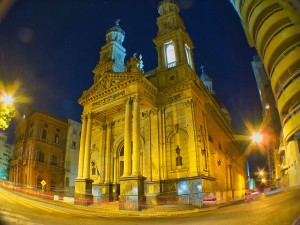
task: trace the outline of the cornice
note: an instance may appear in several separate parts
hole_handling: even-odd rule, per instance
[[[99,80],[88,90],[83,92],[83,93],[82,97],[78,100],[79,104],[84,105],[112,94],[120,91],[125,89],[135,83],[139,83],[140,84],[147,90],[153,94],[156,95],[158,92],[157,88],[149,81],[139,73],[131,73],[126,72],[122,73],[106,73],[106,74],[103,78]],[[101,86],[104,84],[100,82],[104,79],[109,79],[112,78],[124,79],[124,81],[119,82],[119,83],[109,88],[107,88],[101,91]]]

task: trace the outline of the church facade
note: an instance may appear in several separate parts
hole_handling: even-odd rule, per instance
[[[119,209],[130,210],[140,210],[143,205],[152,205],[176,203],[200,206],[207,200],[216,198],[217,201],[226,201],[233,198],[238,198],[244,196],[247,179],[246,174],[246,160],[235,139],[235,133],[231,126],[228,112],[217,100],[211,88],[211,82],[207,80],[201,81],[195,70],[193,58],[193,44],[185,28],[184,22],[179,15],[179,8],[175,1],[165,0],[159,3],[158,11],[160,15],[157,19],[158,34],[154,41],[158,55],[158,67],[148,72],[144,72],[142,57],[135,54],[125,63],[126,50],[122,45],[125,35],[118,22],[106,32],[106,44],[100,49],[100,59],[94,70],[94,84],[84,93],[78,102],[84,107],[82,115],[82,127],[78,168],[78,176],[75,180],[75,201],[80,202],[88,199],[92,201],[119,201]]]

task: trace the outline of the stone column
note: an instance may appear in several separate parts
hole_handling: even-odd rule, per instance
[[[83,113],[82,118],[82,127],[81,131],[80,146],[79,156],[78,167],[78,178],[82,178],[83,176],[83,172],[84,156],[85,141],[86,135],[86,128],[87,124],[86,121],[86,117]]]
[[[84,156],[84,165],[83,178],[85,178],[89,179],[90,177],[90,146],[91,142],[92,124],[92,113],[91,113],[88,115],[87,128],[85,141]]]
[[[111,182],[110,178],[111,168],[111,161],[110,157],[111,153],[111,128],[112,124],[110,122],[107,126],[106,144],[105,165],[105,183],[109,183]]]
[[[106,124],[102,125],[100,137],[100,172],[99,170],[100,174],[100,183],[104,183],[105,171],[105,150],[106,144],[105,146],[106,132],[106,125],[104,125]]]
[[[140,168],[140,101],[139,96],[136,96],[133,106],[133,122],[132,126],[133,134],[132,140],[133,138],[133,144],[132,163],[132,176],[139,176],[141,175]]]
[[[125,121],[124,140],[124,170],[123,177],[127,177],[131,175],[131,122],[132,118],[131,105],[131,99],[128,99],[126,103],[125,116]]]

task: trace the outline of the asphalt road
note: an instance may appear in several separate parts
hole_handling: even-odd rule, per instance
[[[196,225],[245,225],[249,224],[268,225],[300,225],[300,219],[298,223],[294,223],[295,219],[300,215],[300,187],[295,188],[271,194],[261,194],[256,199],[245,201],[232,205],[211,210],[204,210],[175,216],[176,212],[171,212],[170,215],[162,216],[154,216],[149,213],[141,216],[135,215],[123,215],[117,212],[113,212],[109,207],[92,207],[76,206],[72,204],[50,201],[52,200],[36,200],[0,187],[0,210],[1,220],[0,225],[20,224],[25,225],[51,225],[49,224],[62,225],[71,224],[75,225],[79,224],[86,225],[92,224],[109,225],[119,224],[126,225],[150,225],[154,224],[169,225],[174,225],[178,224],[187,225],[193,224]]]

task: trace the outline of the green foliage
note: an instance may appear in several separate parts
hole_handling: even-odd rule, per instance
[[[9,125],[11,121],[11,120],[15,115],[15,110],[13,104],[7,105],[2,102],[0,102],[0,129],[5,130]]]

